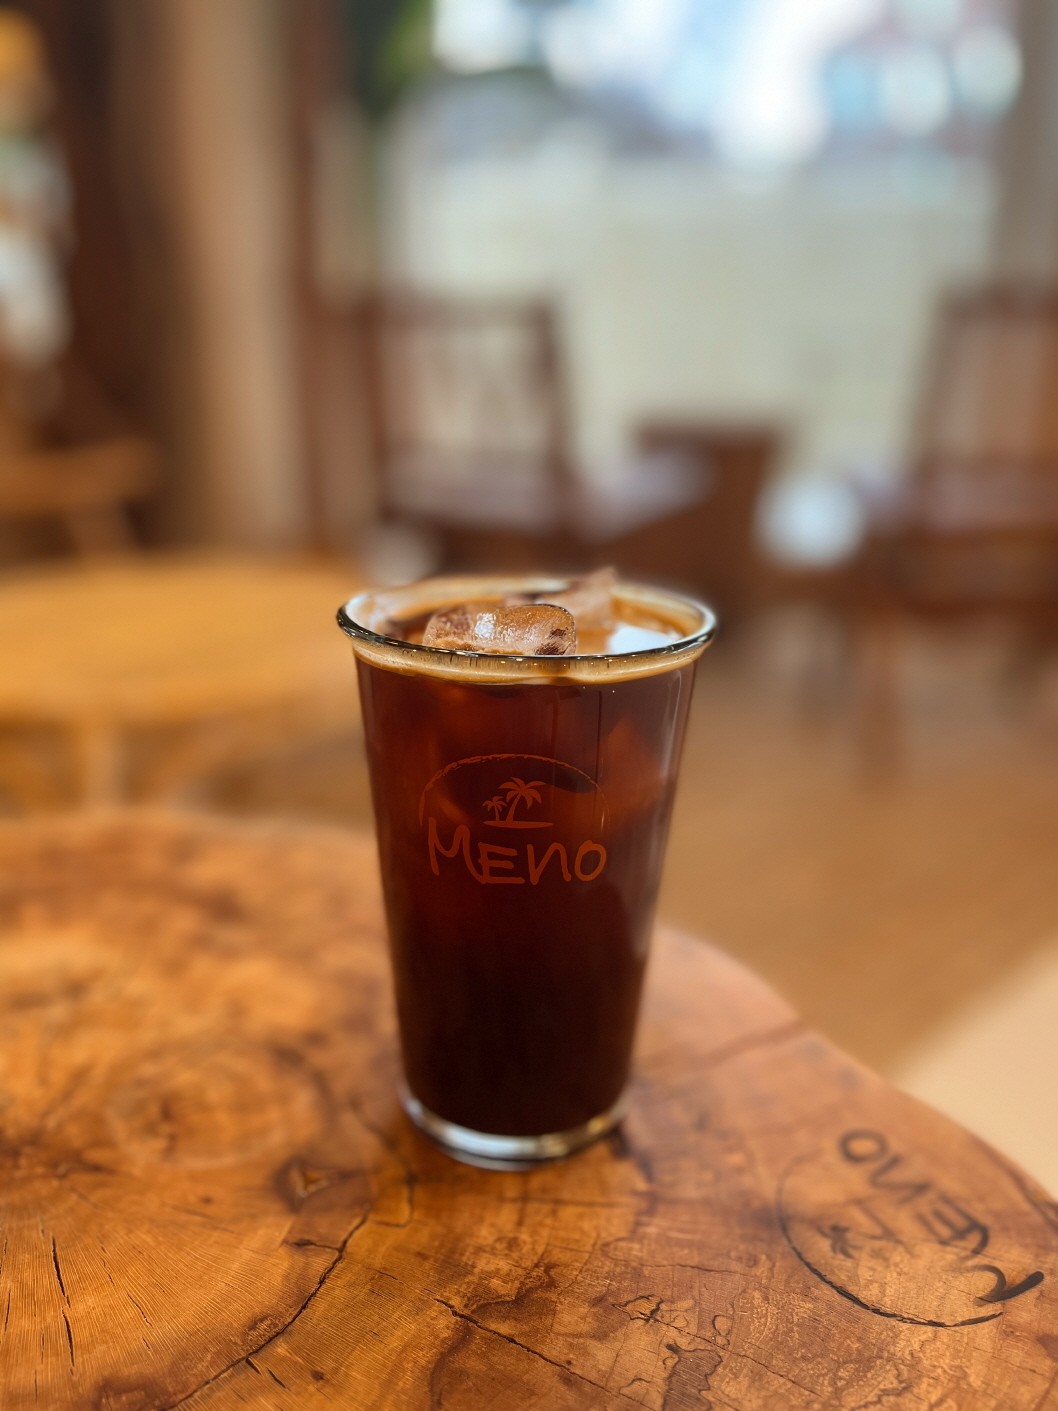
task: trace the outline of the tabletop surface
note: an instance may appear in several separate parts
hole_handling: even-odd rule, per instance
[[[1047,1411],[1058,1406],[1058,1208],[1030,1181],[971,1135],[882,1083],[813,1033],[760,981],[703,943],[661,932],[652,961],[630,1114],[617,1134],[569,1160],[528,1174],[486,1172],[456,1164],[407,1124],[394,1097],[396,1062],[373,847],[368,839],[339,833],[132,812],[0,828],[0,1405],[6,1410],[342,1406],[361,1411],[647,1409],[654,1411]]]
[[[0,673],[0,714],[65,719],[71,712],[154,722],[300,698],[316,693],[345,691],[354,710],[355,692],[351,654],[335,626],[336,609],[358,586],[351,571],[322,561],[189,554],[131,555],[97,563],[15,573],[0,578],[0,637],[6,659],[18,667]]]

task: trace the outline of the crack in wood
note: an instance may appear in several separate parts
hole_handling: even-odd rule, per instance
[[[58,1286],[64,1301],[69,1305],[70,1301],[63,1278],[57,1250],[56,1238],[52,1235],[51,1244],[52,1260]]]
[[[71,1369],[75,1367],[75,1357],[73,1337],[70,1321],[64,1310],[62,1317],[65,1328],[67,1342],[68,1346]]]
[[[322,1271],[315,1285],[304,1298],[287,1321],[247,1353],[242,1354],[204,1380],[175,1401],[158,1407],[156,1411],[174,1411],[178,1408],[186,1405],[208,1387],[213,1385],[239,1365],[262,1351],[290,1330],[320,1293],[341,1261],[351,1241],[368,1222],[371,1211],[365,1211],[342,1240],[335,1258]]]
[[[558,1371],[598,1390],[609,1396],[619,1396],[641,1407],[643,1403],[619,1390],[615,1391],[569,1366],[554,1359],[520,1341],[512,1335],[481,1322],[472,1315],[457,1308],[445,1299],[435,1297],[433,1301],[447,1309],[453,1317],[482,1332],[501,1339],[531,1356],[553,1367]]]
[[[125,1294],[126,1298],[138,1312],[144,1322],[149,1327],[153,1326],[151,1320],[142,1306],[134,1296],[126,1289]],[[113,1283],[112,1277],[110,1282]]]
[[[826,1399],[823,1393],[808,1387],[787,1374],[779,1371],[744,1350],[731,1347],[728,1351],[728,1355],[747,1361],[779,1380],[797,1388],[817,1401]]]
[[[646,1316],[635,1312],[628,1312],[627,1315],[631,1321],[641,1321],[658,1327],[665,1328],[683,1337],[692,1339],[703,1344],[703,1348],[714,1347],[726,1350],[727,1345],[704,1335],[679,1326],[657,1316],[657,1311],[662,1306],[663,1300],[659,1300]],[[610,1306],[620,1311],[627,1311],[628,1305],[611,1304]],[[638,1297],[653,1297],[653,1295],[642,1295]],[[633,1299],[628,1302],[633,1303],[638,1300]],[[703,1350],[701,1349],[686,1349],[690,1350]]]
[[[632,1268],[648,1277],[655,1270],[669,1271],[678,1269],[723,1277],[738,1277],[750,1282],[759,1282],[759,1278],[751,1269],[723,1268],[679,1261],[666,1261],[660,1260],[644,1263],[638,1259],[614,1252],[614,1247],[628,1242],[633,1237],[622,1236],[602,1242],[599,1247],[602,1252],[611,1262]]]

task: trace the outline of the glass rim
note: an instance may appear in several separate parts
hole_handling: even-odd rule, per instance
[[[356,613],[368,602],[400,594],[414,600],[415,591],[436,590],[438,606],[472,599],[475,585],[480,592],[518,590],[538,592],[567,590],[572,580],[570,576],[535,574],[471,574],[436,576],[403,585],[366,590],[350,598],[337,609],[337,622],[342,631],[356,643],[365,643],[384,655],[397,654],[441,667],[446,661],[454,666],[480,662],[491,670],[549,670],[563,672],[578,666],[586,668],[612,662],[638,666],[660,665],[668,658],[703,651],[715,637],[719,621],[713,609],[692,595],[618,578],[617,595],[649,608],[653,604],[660,616],[666,606],[675,614],[684,615],[690,610],[700,618],[699,626],[675,639],[637,650],[563,655],[539,655],[479,652],[473,650],[427,646],[377,631],[358,620]]]

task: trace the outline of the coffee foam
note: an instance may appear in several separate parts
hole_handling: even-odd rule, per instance
[[[461,576],[430,579],[418,584],[366,593],[349,601],[339,612],[339,624],[353,639],[357,655],[379,667],[473,681],[525,683],[564,680],[587,681],[614,680],[666,671],[698,656],[714,635],[715,620],[709,608],[690,599],[655,588],[619,582],[613,594],[619,623],[652,629],[665,635],[654,645],[566,656],[516,656],[427,647],[396,635],[402,625],[422,622],[436,611],[462,603],[522,593],[540,597],[566,589],[569,579]]]

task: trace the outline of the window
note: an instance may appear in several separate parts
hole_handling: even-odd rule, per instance
[[[531,64],[546,69],[561,88],[634,109],[672,140],[704,146],[730,162],[752,165],[801,162],[834,152],[884,151],[915,144],[972,155],[985,148],[996,120],[1015,98],[1020,79],[1020,56],[1012,29],[1012,0],[711,0],[436,0],[435,52],[445,66],[468,74]]]

